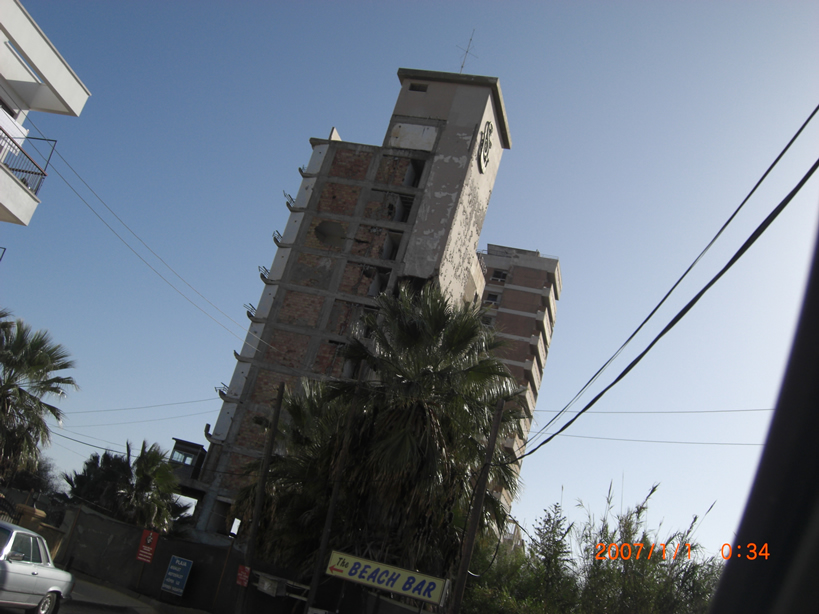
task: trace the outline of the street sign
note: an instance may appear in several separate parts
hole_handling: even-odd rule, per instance
[[[136,558],[139,561],[147,563],[151,563],[157,546],[159,534],[146,528],[142,534],[141,539]]]
[[[408,570],[345,554],[337,551],[332,551],[325,573],[329,575],[375,588],[438,605],[442,604],[447,592],[448,581]]]
[[[237,573],[237,578],[236,583],[243,587],[247,587],[249,582],[251,568],[243,565],[239,565]]]
[[[192,561],[173,555],[171,558],[161,589],[182,597],[192,566]]]

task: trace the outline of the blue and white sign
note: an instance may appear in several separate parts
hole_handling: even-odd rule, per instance
[[[192,566],[192,561],[173,555],[171,558],[161,589],[182,597]]]

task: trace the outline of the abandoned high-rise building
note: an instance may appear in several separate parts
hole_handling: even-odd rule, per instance
[[[503,150],[512,145],[498,78],[416,70],[399,69],[401,88],[382,146],[343,142],[334,128],[328,139],[310,139],[313,150],[308,166],[299,169],[303,180],[295,197],[286,198],[291,217],[283,231],[274,235],[278,248],[270,269],[262,268],[263,291],[257,307],[249,311],[250,326],[231,381],[221,392],[224,403],[216,424],[205,432],[210,445],[200,469],[202,446],[176,441],[175,460],[189,466],[182,481],[183,493],[197,498],[197,528],[225,533],[228,510],[239,485],[236,477],[247,463],[261,456],[264,434],[256,419],[268,416],[280,382],[294,383],[300,378],[331,378],[347,376],[341,350],[360,315],[375,306],[374,297],[402,282],[436,281],[451,300],[484,301],[503,336],[510,342],[502,357],[521,385],[527,387],[524,432],[528,430],[551,337],[561,280],[558,259],[541,257],[537,252],[491,245],[485,254],[476,250]],[[509,506],[508,494],[496,493]],[[518,447],[520,442],[507,441],[504,445]]]

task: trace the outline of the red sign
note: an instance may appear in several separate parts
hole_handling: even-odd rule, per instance
[[[239,565],[237,573],[237,578],[236,583],[243,587],[247,587],[249,582],[251,568],[243,565]]]
[[[157,546],[159,534],[146,528],[143,532],[136,559],[146,563],[151,563]]]

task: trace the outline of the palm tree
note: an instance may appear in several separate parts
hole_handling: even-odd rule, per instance
[[[86,461],[81,472],[75,472],[71,475],[62,474],[69,487],[70,500],[89,504],[119,520],[164,532],[170,530],[174,521],[187,510],[188,506],[179,504],[174,493],[178,485],[178,481],[164,451],[156,444],[148,445],[144,440],[139,455],[132,459],[131,442],[126,442],[126,456],[106,451],[101,456],[95,453]]]
[[[329,386],[310,380],[302,380],[300,390],[285,393],[282,409],[289,418],[280,424],[287,451],[285,455],[273,457],[267,474],[263,511],[258,533],[258,555],[267,559],[304,577],[308,576],[312,567],[311,553],[317,550],[330,497],[332,468],[340,445],[342,419],[348,407]],[[238,492],[232,511],[233,515],[249,521],[253,509],[260,462],[248,464],[247,473],[255,478]]]
[[[472,497],[474,481],[482,465],[496,401],[515,395],[515,381],[494,353],[501,345],[492,328],[483,323],[480,306],[472,304],[451,305],[436,286],[428,284],[417,295],[403,287],[396,296],[382,295],[378,301],[379,311],[365,316],[359,333],[349,346],[348,357],[366,364],[373,376],[355,391],[346,386],[348,394],[356,399],[361,426],[354,430],[360,457],[344,472],[358,488],[355,500],[361,503],[358,517],[368,519],[361,532],[374,559],[448,575],[458,558],[460,536]],[[504,530],[507,513],[496,498],[487,496],[483,524],[495,523],[496,531]],[[492,469],[492,481],[515,495],[517,477],[507,464],[497,463]],[[517,416],[507,411],[501,438],[520,428]]]
[[[452,570],[459,554],[459,531],[463,529],[475,478],[482,464],[496,400],[512,396],[516,385],[503,364],[491,354],[499,346],[491,328],[483,324],[480,307],[472,305],[451,306],[439,290],[430,284],[416,295],[403,288],[396,296],[382,295],[378,300],[379,311],[365,317],[347,351],[348,358],[364,366],[366,375],[357,382],[311,383],[286,397],[285,408],[292,418],[286,432],[287,456],[274,458],[267,479],[266,525],[262,527],[260,553],[269,552],[277,564],[308,571],[317,548],[334,478],[342,481],[334,519],[331,544],[335,549],[384,562],[444,576]],[[505,511],[495,498],[487,497],[485,521],[505,527]],[[514,493],[517,476],[503,464],[493,468],[492,479]],[[237,498],[237,514],[253,508],[250,488]],[[520,427],[510,412],[504,425],[504,435]]]
[[[61,422],[63,414],[57,407],[42,400],[48,396],[64,397],[68,387],[77,388],[74,378],[56,374],[74,366],[69,354],[61,345],[53,343],[47,331],[34,331],[21,320],[9,321],[10,312],[0,309],[0,449],[0,478],[7,478],[18,469],[35,469],[38,460],[40,447],[50,442],[49,417]]]
[[[167,454],[155,443],[148,447],[144,440],[140,452],[131,464],[132,478],[120,492],[124,498],[123,505],[130,520],[135,524],[165,532],[171,528],[174,517],[176,499],[174,492],[178,485],[178,480],[167,458]],[[127,443],[127,460],[131,458],[130,443]]]
[[[130,459],[106,450],[103,454],[93,453],[85,462],[81,472],[74,471],[72,476],[63,472],[63,478],[69,487],[69,497],[74,501],[91,505],[99,511],[105,512],[115,518],[125,519],[125,510],[121,493],[126,489],[132,478],[132,473]]]

